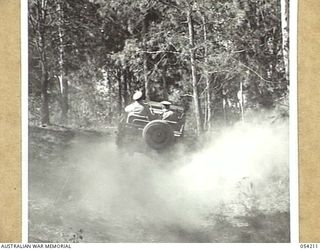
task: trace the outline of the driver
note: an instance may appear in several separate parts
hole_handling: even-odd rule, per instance
[[[136,91],[133,96],[133,100],[135,101],[126,107],[125,108],[125,112],[129,113],[127,114],[129,115],[133,114],[135,115],[139,115],[148,117],[149,120],[152,120],[154,117],[154,115],[149,108],[149,106],[143,102],[143,93],[140,91]]]
[[[161,102],[162,106],[162,112],[163,110],[162,116],[162,120],[168,120],[172,119],[172,118],[175,114],[171,109],[170,111],[170,107],[171,103],[168,101],[163,101]]]

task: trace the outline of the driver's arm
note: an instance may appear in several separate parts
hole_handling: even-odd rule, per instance
[[[156,113],[155,115],[150,105],[146,104],[145,103],[144,110],[145,114],[149,119],[150,120],[155,119],[156,117]]]

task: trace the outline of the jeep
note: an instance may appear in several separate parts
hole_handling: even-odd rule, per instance
[[[161,102],[149,101],[146,103],[151,111],[156,117],[150,121],[148,117],[135,114],[124,114],[118,126],[117,139],[117,145],[120,147],[124,147],[133,145],[136,147],[135,151],[146,147],[158,151],[162,151],[169,148],[177,142],[183,137],[185,124],[185,111],[183,107],[175,105],[171,105],[169,109],[175,113],[168,119],[163,121],[162,117],[163,111]]]

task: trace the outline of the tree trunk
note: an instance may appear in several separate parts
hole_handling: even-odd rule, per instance
[[[200,109],[200,105],[198,92],[197,79],[197,73],[195,65],[194,38],[194,32],[192,14],[191,12],[192,10],[190,5],[187,11],[187,19],[189,35],[189,42],[190,50],[189,48],[190,58],[191,68],[192,78],[193,100],[194,98],[194,109],[196,121],[196,131],[198,135],[202,132],[202,126]]]
[[[228,112],[227,108],[228,110],[228,102],[227,93],[224,88],[223,86],[222,93],[222,100],[223,112],[224,120],[226,127],[228,124],[228,113],[226,112]]]
[[[131,82],[132,80],[132,74],[128,69],[127,74],[127,82],[128,96],[128,102],[130,101],[129,98],[131,94],[132,90]]]
[[[146,40],[147,26],[147,21],[145,20],[143,21],[142,34],[143,38],[142,45],[144,51],[143,54],[143,68],[144,82],[145,96],[147,100],[150,100],[149,86],[148,69],[148,56],[146,52],[147,50]]]
[[[162,71],[162,77],[163,97],[164,100],[168,100],[168,91],[167,87],[166,72],[166,67],[165,65]]]
[[[41,75],[40,79],[41,85],[41,125],[44,126],[48,125],[50,123],[49,112],[49,107],[48,84],[48,74],[47,61],[47,57],[45,49],[45,44],[46,40],[45,33],[45,27],[46,15],[45,10],[46,6],[46,2],[45,0],[41,0],[41,2],[38,2],[38,30],[39,34],[38,41],[38,46],[40,58],[40,63]]]
[[[207,93],[206,93],[203,99],[204,99],[203,104],[202,102],[204,112],[203,113],[203,129],[205,132],[208,128],[208,118],[207,120],[208,113],[207,98]]]
[[[204,71],[207,92],[206,93],[206,117],[205,121],[206,125],[206,129],[209,130],[211,129],[211,89],[209,76],[208,69],[208,53],[207,40],[207,36],[206,21],[204,16],[203,15],[201,16],[202,20],[203,27],[204,47],[204,51],[205,69],[205,73]]]
[[[243,83],[241,80],[240,83],[238,95],[239,105],[241,116],[241,121],[244,122],[244,102],[243,87]]]
[[[60,93],[61,116],[60,119],[62,124],[67,124],[68,122],[68,82],[66,79],[65,74],[65,70],[64,53],[65,55],[63,40],[63,35],[61,25],[62,25],[63,17],[63,12],[61,7],[61,3],[62,2],[58,1],[57,8],[57,10],[59,18],[58,28],[59,42],[60,42],[59,47],[59,69],[60,73],[59,77]]]
[[[108,112],[106,114],[106,119],[109,124],[111,124],[113,120],[113,108],[112,110],[113,96],[112,98],[113,89],[110,78],[110,75],[108,70],[106,70],[106,78],[105,76],[107,87],[108,85],[108,94],[109,92],[108,101],[109,105],[108,106]]]
[[[282,49],[284,61],[285,71],[286,74],[285,75],[287,81],[289,78],[289,53],[288,49],[289,41],[289,33],[288,35],[289,30],[288,21],[289,16],[288,13],[288,9],[289,5],[288,0],[281,0],[281,18],[282,38]]]
[[[212,104],[215,104],[216,93],[214,92],[214,88],[215,89],[218,76],[216,75],[214,76],[212,76],[213,81],[211,85],[210,83],[210,87],[213,89],[210,92],[210,99],[208,105],[209,105],[208,110],[208,120],[210,124],[210,130],[212,126],[212,121],[214,118],[214,111],[215,105]],[[213,105],[213,109],[212,107]]]
[[[40,65],[41,65],[41,110],[41,125],[44,126],[48,125],[50,123],[49,114],[49,106],[48,87],[48,72],[47,72],[45,56],[46,56],[44,50],[42,53]]]
[[[61,124],[67,124],[68,122],[68,112],[69,108],[68,103],[68,85],[67,80],[64,78],[64,74],[63,73],[58,76],[59,81],[60,97],[59,104],[60,102],[61,113],[60,120]]]
[[[122,89],[121,74],[121,70],[118,70],[117,74],[118,88],[118,100],[119,114],[123,113],[122,112],[123,107],[122,106]]]
[[[122,77],[123,81],[123,96],[124,104],[127,105],[128,103],[128,68],[126,64],[126,62],[124,62],[125,65],[123,67],[123,73]]]

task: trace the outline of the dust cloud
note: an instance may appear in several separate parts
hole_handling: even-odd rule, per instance
[[[74,170],[70,198],[76,205],[90,217],[102,218],[109,223],[105,230],[110,234],[115,234],[124,229],[137,231],[139,227],[144,228],[144,234],[150,234],[155,228],[166,229],[168,235],[171,227],[176,227],[185,232],[199,229],[215,224],[212,215],[222,214],[226,218],[235,218],[241,216],[249,216],[256,211],[266,214],[271,213],[289,211],[289,149],[288,124],[240,123],[224,130],[206,140],[204,147],[200,150],[196,149],[190,154],[190,147],[187,154],[183,145],[179,145],[174,154],[158,155],[154,153],[136,153],[130,154],[119,151],[113,142],[88,143],[84,141],[79,141],[75,143],[70,153],[74,163]],[[146,240],[145,236],[141,236],[141,241]],[[111,223],[116,226],[111,228]],[[128,235],[135,234],[131,231]]]

